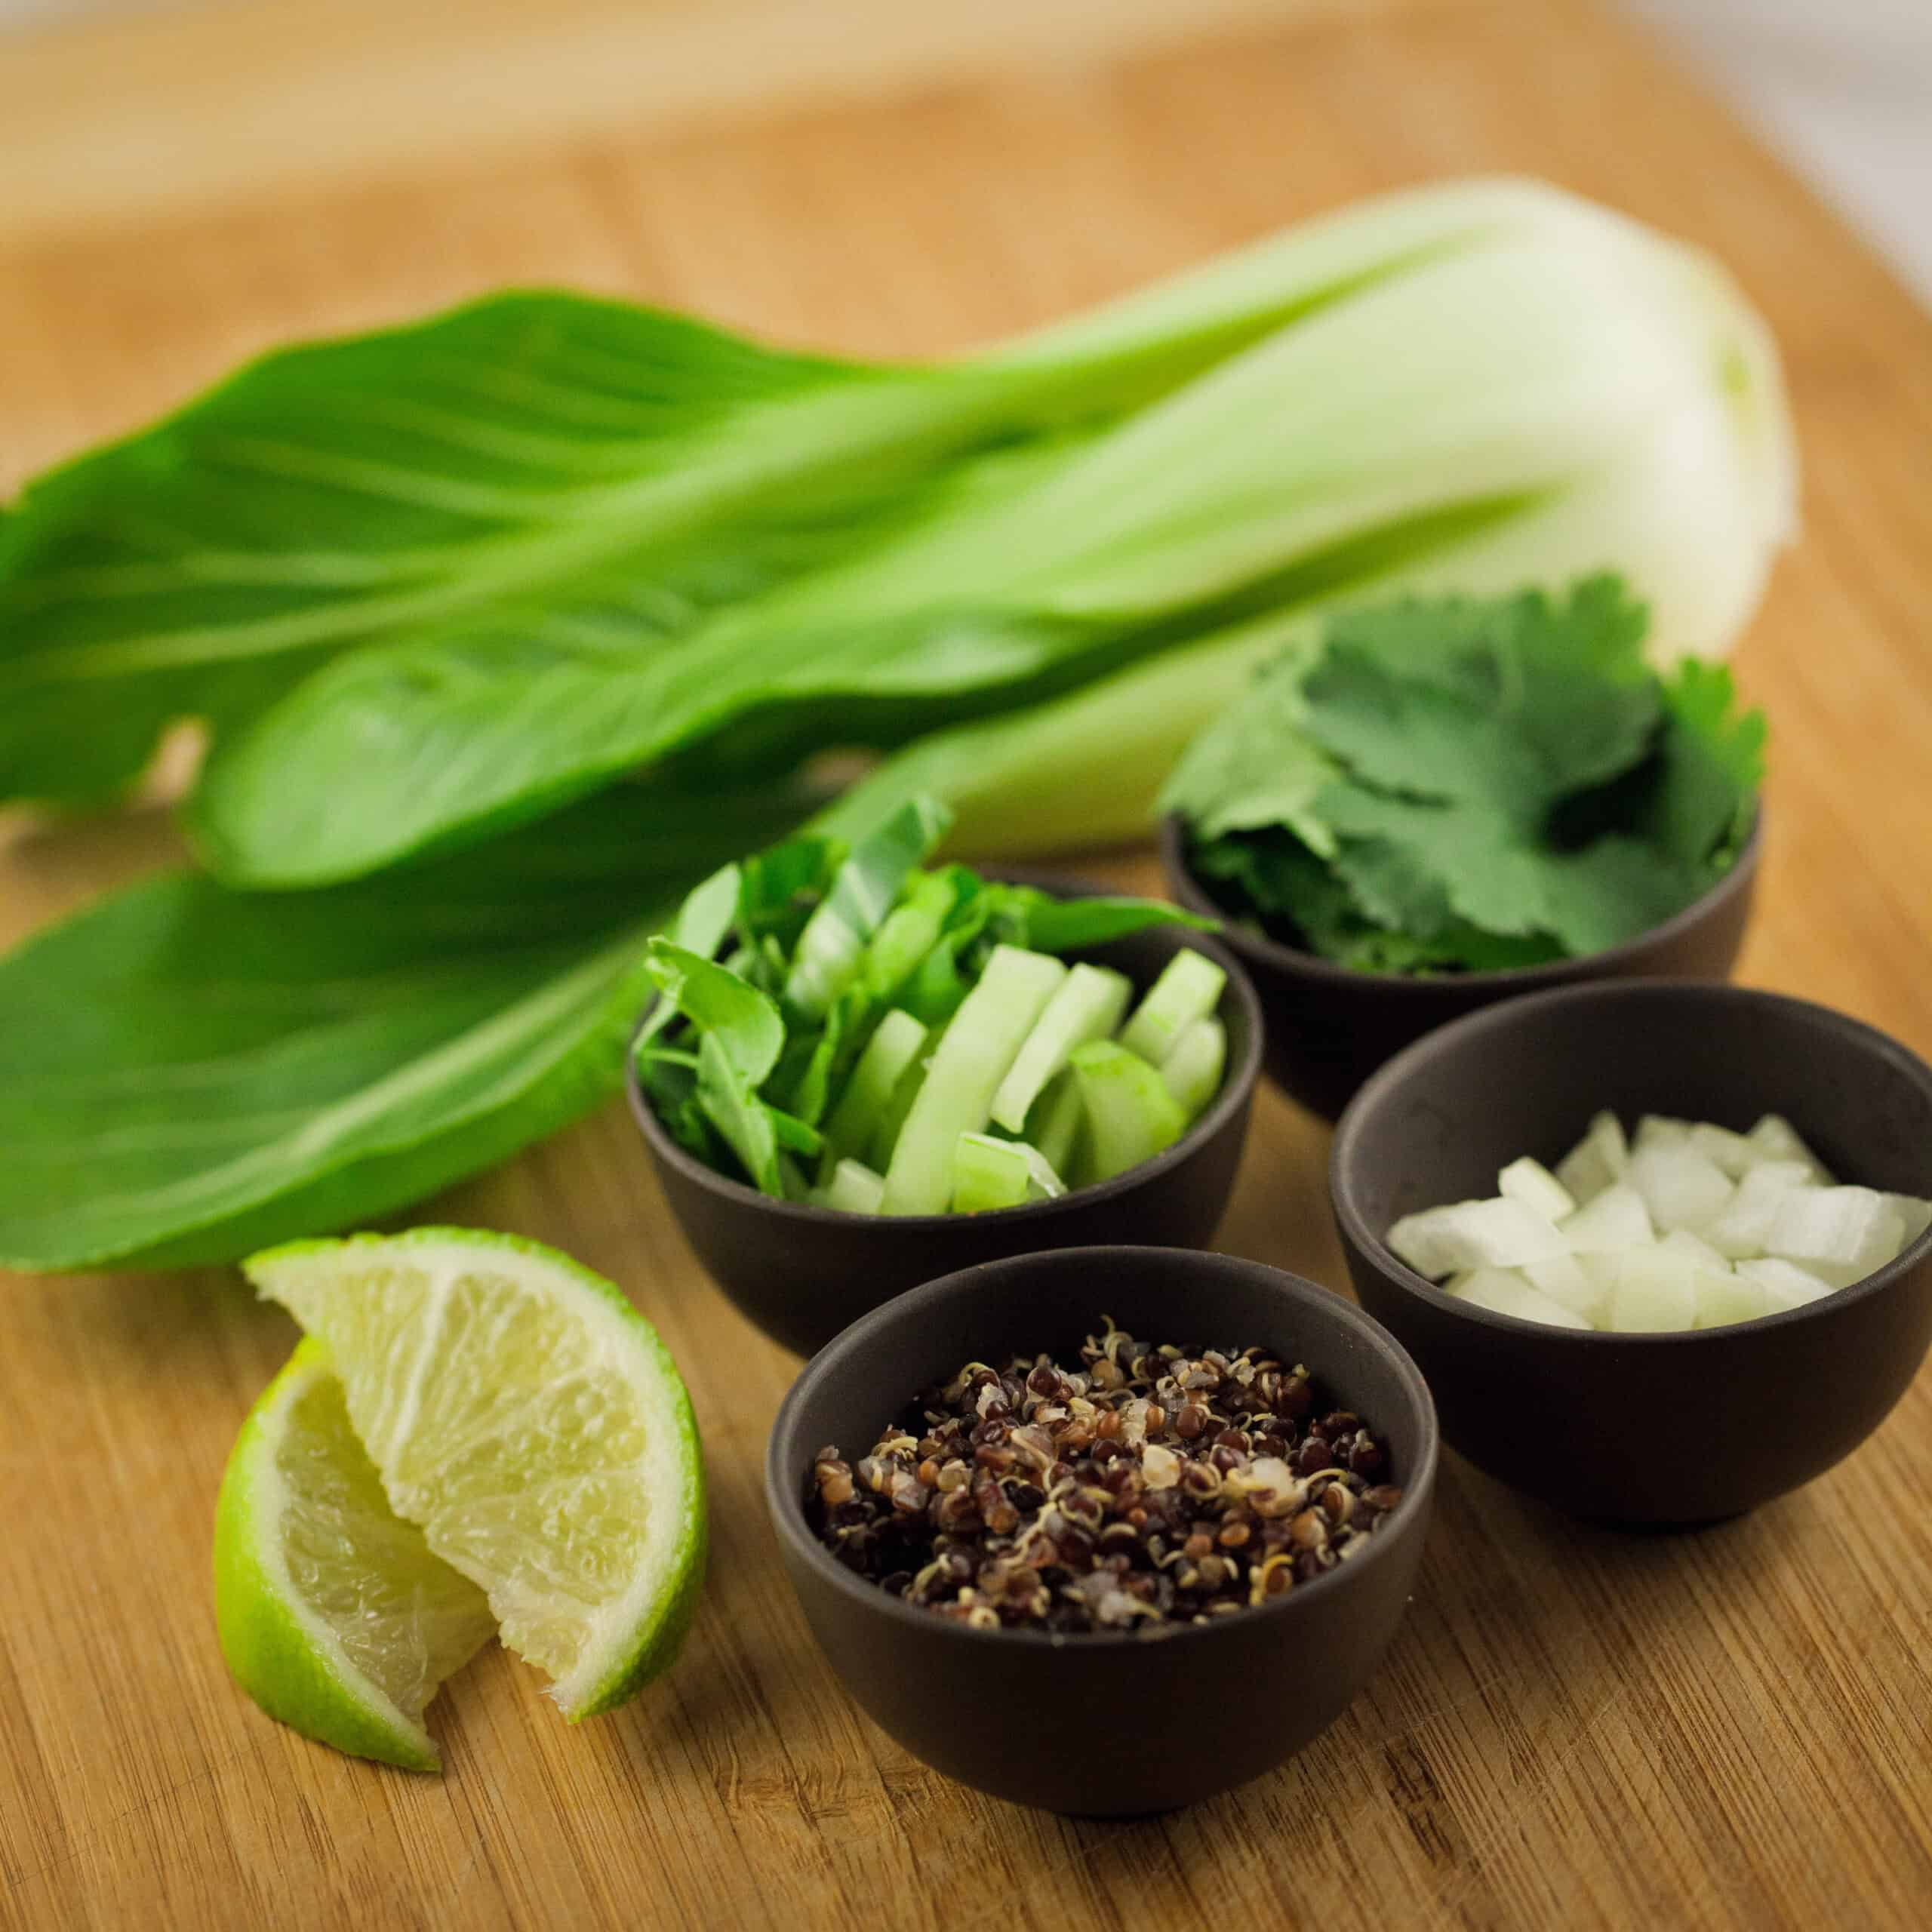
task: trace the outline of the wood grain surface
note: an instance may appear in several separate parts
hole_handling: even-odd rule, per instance
[[[617,1108],[435,1204],[434,1214],[556,1241],[620,1282],[657,1323],[691,1380],[713,1475],[715,1545],[704,1614],[675,1672],[620,1715],[568,1728],[528,1671],[493,1651],[463,1673],[433,1712],[448,1770],[429,1780],[351,1762],[269,1723],[228,1683],[211,1628],[209,1517],[233,1432],[293,1337],[229,1272],[0,1281],[0,1924],[9,1927],[885,1927],[1056,1932],[1064,1927],[1906,1927],[1932,1923],[1932,1380],[1922,1376],[1878,1435],[1828,1477],[1746,1519],[1694,1536],[1626,1537],[1562,1521],[1447,1458],[1436,1525],[1411,1612],[1381,1675],[1328,1735],[1274,1777],[1164,1820],[1103,1826],[1014,1809],[939,1780],[860,1717],[819,1657],[781,1579],[756,1484],[764,1432],[796,1364],[734,1316],[689,1257]],[[1738,660],[1775,724],[1767,872],[1741,977],[1838,1004],[1932,1052],[1932,323],[1810,196],[1627,29],[1570,0],[1391,3],[1143,42],[1083,32],[1078,53],[1034,72],[922,62],[863,100],[746,104],[675,132],[648,118],[500,149],[481,120],[463,159],[367,180],[315,155],[252,192],[184,150],[198,198],[143,221],[45,223],[0,249],[0,484],[174,402],[242,355],[286,337],[400,318],[504,282],[559,282],[675,302],[788,340],[866,353],[947,350],[1064,311],[1352,195],[1444,173],[1509,168],[1542,173],[1719,249],[1771,316],[1789,362],[1807,458],[1805,525]],[[1222,1245],[1339,1283],[1324,1193],[1324,1131],[1267,1094]],[[174,851],[163,815],[54,828],[13,817],[0,833],[0,937],[12,936]],[[1098,1749],[1159,1751],[1161,1734],[1128,1711]]]

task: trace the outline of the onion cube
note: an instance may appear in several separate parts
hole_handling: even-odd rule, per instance
[[[1629,1149],[1622,1125],[1614,1114],[1601,1111],[1592,1118],[1584,1137],[1559,1164],[1555,1177],[1579,1204],[1586,1203],[1622,1178],[1628,1164]]]
[[[1774,1312],[1801,1306],[1834,1292],[1832,1284],[1807,1270],[1774,1257],[1743,1260],[1735,1265],[1735,1273],[1761,1287],[1771,1299]]]
[[[1663,1147],[1681,1147],[1688,1144],[1692,1130],[1690,1122],[1672,1117],[1647,1114],[1641,1116],[1631,1143],[1632,1152]]]
[[[1746,1137],[1766,1159],[1802,1161],[1812,1172],[1814,1179],[1822,1186],[1832,1186],[1835,1179],[1786,1120],[1776,1114],[1766,1114],[1754,1126]]]
[[[1532,1287],[1592,1323],[1598,1318],[1611,1285],[1609,1278],[1596,1278],[1584,1268],[1583,1259],[1569,1253],[1523,1265],[1521,1272]]]
[[[1702,1230],[1705,1241],[1732,1260],[1755,1257],[1762,1253],[1774,1218],[1786,1195],[1794,1189],[1817,1186],[1810,1168],[1800,1161],[1762,1159],[1744,1175],[1721,1214]]]
[[[1892,1259],[1901,1251],[1904,1217],[1880,1192],[1860,1186],[1832,1186],[1793,1190],[1782,1201],[1764,1245],[1770,1254],[1799,1264],[1837,1287],[1849,1285]]]
[[[1592,1318],[1600,1319],[1602,1309],[1615,1285],[1621,1253],[1627,1251],[1598,1252],[1578,1251],[1571,1257],[1595,1294],[1595,1303]]]
[[[1744,1135],[1710,1123],[1697,1123],[1690,1128],[1689,1145],[1706,1156],[1732,1180],[1739,1180],[1763,1157],[1759,1149]]]
[[[1552,1223],[1574,1212],[1578,1204],[1562,1183],[1542,1163],[1524,1155],[1503,1168],[1498,1176],[1498,1188],[1501,1196],[1516,1201]]]
[[[1687,1229],[1678,1228],[1666,1235],[1658,1245],[1671,1252],[1682,1254],[1704,1267],[1721,1272],[1728,1272],[1729,1260],[1708,1241]]]
[[[1628,1333],[1682,1331],[1694,1326],[1697,1309],[1696,1278],[1703,1272],[1695,1263],[1655,1245],[1629,1251],[1620,1257],[1616,1283],[1610,1297],[1604,1326],[1613,1331]]]
[[[1724,1266],[1716,1269],[1700,1267],[1695,1279],[1696,1313],[1694,1326],[1702,1328],[1719,1327],[1756,1318],[1777,1311],[1782,1306],[1761,1284]]]
[[[1620,1183],[1602,1192],[1561,1224],[1558,1231],[1574,1254],[1611,1254],[1649,1244],[1654,1239],[1649,1213],[1641,1195],[1629,1186]]]
[[[1533,1287],[1523,1276],[1509,1269],[1489,1268],[1476,1271],[1458,1292],[1456,1298],[1493,1312],[1554,1326],[1588,1329],[1592,1324],[1585,1318]]]
[[[1439,1207],[1406,1215],[1397,1220],[1386,1235],[1386,1244],[1401,1260],[1420,1274],[1435,1281],[1451,1275],[1469,1265],[1457,1259],[1461,1248],[1451,1240],[1446,1218],[1451,1210]]]
[[[1689,1146],[1687,1138],[1681,1143],[1640,1145],[1633,1153],[1627,1177],[1628,1183],[1641,1195],[1654,1223],[1663,1229],[1707,1226],[1720,1215],[1733,1196],[1735,1185],[1710,1158]]]
[[[1903,1226],[1900,1251],[1910,1246],[1932,1226],[1932,1201],[1904,1194],[1887,1193],[1884,1197],[1888,1204],[1900,1214]]]
[[[1437,1278],[1463,1269],[1513,1266],[1565,1251],[1565,1244],[1551,1223],[1514,1200],[1497,1198],[1460,1203],[1406,1217],[1390,1230],[1390,1247],[1420,1272]]]

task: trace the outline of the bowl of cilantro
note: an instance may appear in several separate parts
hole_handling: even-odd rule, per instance
[[[1434,1028],[1495,1001],[1580,981],[1633,977],[1726,979],[1746,929],[1762,842],[1763,717],[1739,709],[1727,671],[1694,659],[1658,672],[1643,657],[1646,614],[1614,577],[1595,577],[1555,598],[1535,590],[1503,599],[1416,601],[1343,612],[1260,667],[1247,693],[1190,745],[1164,793],[1163,854],[1171,892],[1183,906],[1223,918],[1223,940],[1247,965],[1267,1013],[1267,1070],[1294,1098],[1331,1120],[1384,1060]]]

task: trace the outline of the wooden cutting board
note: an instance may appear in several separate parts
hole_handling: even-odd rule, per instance
[[[507,1657],[483,1656],[438,1706],[447,1775],[417,1779],[338,1758],[268,1722],[229,1686],[210,1627],[209,1513],[235,1428],[292,1340],[229,1273],[0,1282],[0,1926],[1026,1927],[1909,1926],[1932,1919],[1932,1382],[1922,1377],[1872,1442],[1804,1493],[1702,1535],[1632,1539],[1561,1521],[1450,1459],[1417,1601],[1382,1674],[1327,1736],[1270,1779],[1167,1819],[1104,1827],[1013,1809],[940,1780],[860,1718],[820,1660],[780,1579],[756,1483],[764,1434],[795,1364],[734,1315],[694,1266],[616,1108],[435,1204],[435,1213],[558,1242],[620,1281],[657,1322],[691,1380],[714,1478],[715,1543],[704,1616],[677,1671],[623,1713],[571,1730]],[[734,44],[716,8],[475,5],[473,33],[408,10],[250,10],[183,26],[102,27],[78,42],[0,42],[0,484],[146,417],[269,342],[405,316],[503,282],[558,282],[673,302],[778,337],[864,353],[948,350],[1063,312],[1351,196],[1444,173],[1520,168],[1603,198],[1721,251],[1773,319],[1789,363],[1806,453],[1805,525],[1738,660],[1776,727],[1767,875],[1741,977],[1840,1005],[1932,1053],[1932,324],[1829,214],[1630,30],[1571,0],[1309,6],[1093,5],[764,7]],[[1339,1283],[1324,1195],[1324,1131],[1266,1094],[1223,1245]],[[152,813],[56,830],[9,820],[0,839],[0,924],[10,937],[174,851]],[[1100,1749],[1159,1749],[1130,1711]]]

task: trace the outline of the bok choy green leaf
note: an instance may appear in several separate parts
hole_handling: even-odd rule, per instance
[[[781,832],[801,814],[795,795],[715,796],[686,804],[648,787],[621,786],[488,847],[323,892],[270,897],[237,894],[192,873],[165,875],[111,897],[0,959],[0,1263],[41,1270],[115,1263],[155,1266],[228,1260],[296,1232],[328,1230],[395,1210],[562,1127],[608,1096],[618,1082],[626,1043],[648,992],[645,942],[709,865]]]
[[[1190,724],[1263,632],[1315,605],[1401,588],[1484,592],[1615,568],[1650,604],[1660,653],[1721,653],[1749,612],[1790,512],[1790,446],[1774,357],[1756,316],[1705,258],[1553,189],[1505,180],[1436,187],[1345,211],[1020,343],[942,367],[866,368],[769,352],[675,317],[558,297],[506,297],[407,331],[273,357],[165,423],[35,485],[0,531],[0,789],[19,795],[91,796],[127,781],[171,717],[211,718],[215,745],[191,818],[202,851],[232,882],[286,886],[339,881],[538,816],[638,765],[700,743],[768,764],[839,743],[892,747],[963,716],[1044,705],[1096,680],[1180,657],[1202,663]],[[1145,801],[1093,801],[1103,822]]]

